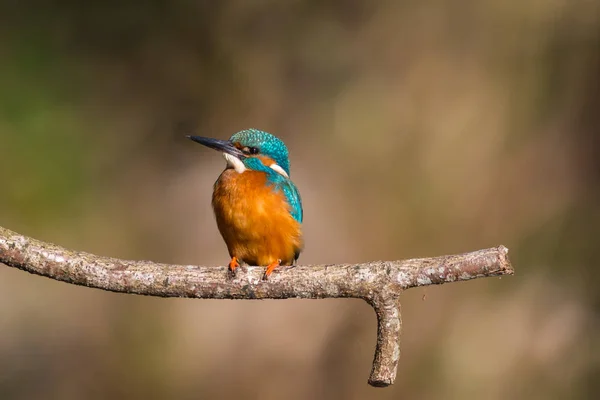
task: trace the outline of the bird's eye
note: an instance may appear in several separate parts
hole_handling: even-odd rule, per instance
[[[259,149],[256,147],[246,147],[243,149],[244,153],[246,153],[252,155],[258,154],[259,153]]]

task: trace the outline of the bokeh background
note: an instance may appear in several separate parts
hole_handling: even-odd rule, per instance
[[[377,330],[372,309],[360,300],[214,301],[146,298],[75,287],[0,266],[0,399],[417,399],[588,399],[600,394],[600,139],[600,3],[583,0],[371,1],[367,0],[257,1],[3,1],[0,5],[0,224],[14,231],[72,248],[109,256],[185,264],[222,265],[229,259],[209,207],[212,185],[225,163],[219,155],[183,138],[189,132],[222,138],[250,126],[278,134],[291,148],[292,175],[304,198],[306,246],[300,263],[347,263],[441,255],[506,244],[517,276],[411,290],[402,295],[404,328],[397,384],[384,390],[367,386]]]

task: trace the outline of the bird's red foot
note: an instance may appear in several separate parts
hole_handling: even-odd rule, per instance
[[[240,267],[240,265],[237,259],[237,257],[232,257],[232,258],[228,265],[230,274],[235,275],[236,273],[236,268]]]
[[[267,266],[267,268],[263,276],[263,280],[267,280],[269,276],[270,276],[274,269],[280,266],[281,260],[276,260]]]

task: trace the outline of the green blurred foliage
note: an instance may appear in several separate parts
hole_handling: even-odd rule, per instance
[[[82,186],[84,179],[82,172],[86,149],[81,145],[86,126],[77,114],[73,95],[64,84],[64,78],[69,75],[64,64],[48,48],[48,43],[42,38],[25,38],[20,41],[14,40],[3,50],[10,55],[0,66],[0,116],[4,151],[3,168],[11,178],[4,180],[4,190],[0,204],[5,209],[21,215],[29,215],[32,221],[48,218],[69,204],[69,198]]]

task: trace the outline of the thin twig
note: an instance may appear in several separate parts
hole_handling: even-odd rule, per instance
[[[88,253],[73,251],[21,235],[0,227],[0,262],[28,272],[64,282],[116,292],[165,297],[183,297],[213,299],[362,298],[375,309],[378,322],[376,351],[369,383],[374,386],[388,386],[394,382],[400,353],[399,342],[401,327],[399,295],[404,290],[415,287],[503,275],[512,275],[514,271],[507,257],[508,250],[503,246],[457,255],[395,261],[378,261],[360,264],[333,264],[290,267],[275,271],[267,281],[261,279],[264,271],[263,267],[240,267],[235,277],[229,277],[226,267],[186,266],[154,263],[150,261],[130,261],[93,255]]]

